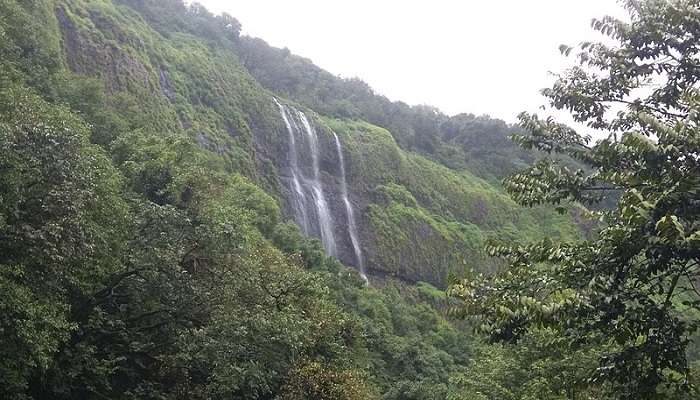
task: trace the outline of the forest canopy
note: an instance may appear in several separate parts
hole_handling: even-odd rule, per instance
[[[700,266],[698,135],[700,7],[697,0],[625,1],[631,22],[605,17],[592,24],[615,44],[586,43],[560,49],[579,62],[542,93],[554,107],[569,111],[577,121],[607,134],[598,143],[553,120],[523,113],[519,126],[472,114],[448,116],[434,108],[389,101],[358,79],[337,78],[303,58],[241,34],[241,24],[230,14],[215,15],[199,4],[173,0],[0,0],[0,399],[233,399],[302,400],[691,399],[697,397]],[[348,262],[352,238],[339,239],[339,258],[329,257],[320,238],[305,234],[290,213],[289,134],[279,107],[308,122],[307,135],[316,134],[318,155],[299,153],[299,159],[316,167],[317,198],[325,186],[329,207],[355,208],[370,283]],[[344,210],[335,224],[345,229],[351,214]],[[609,111],[616,102],[624,109],[616,115]]]
[[[567,55],[574,54],[580,64],[560,74],[553,87],[542,91],[553,107],[569,111],[576,121],[607,133],[607,137],[591,145],[589,138],[558,122],[525,113],[520,116],[520,124],[528,133],[515,139],[526,148],[535,148],[547,154],[563,153],[581,162],[586,168],[572,169],[547,156],[539,160],[531,168],[505,179],[504,187],[522,205],[549,204],[560,207],[572,203],[594,206],[612,195],[616,206],[592,212],[602,227],[592,240],[566,243],[547,240],[531,245],[492,244],[491,253],[508,261],[509,266],[501,272],[481,279],[464,280],[452,286],[451,293],[465,302],[460,314],[479,316],[480,328],[495,342],[519,342],[544,329],[554,333],[556,338],[570,353],[595,348],[598,365],[579,378],[605,386],[618,399],[684,398],[697,395],[697,366],[691,366],[697,344],[700,271],[700,169],[699,100],[700,4],[696,1],[624,1],[632,21],[626,22],[610,17],[592,21],[592,27],[611,39],[614,44],[583,43],[577,48],[562,46],[561,51]],[[624,105],[623,110],[611,115],[611,106]]]

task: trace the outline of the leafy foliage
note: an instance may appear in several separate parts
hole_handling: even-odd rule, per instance
[[[469,334],[467,324],[446,319],[445,310],[455,302],[441,290],[449,275],[475,269],[485,272],[503,265],[486,257],[480,247],[491,237],[528,242],[548,237],[572,240],[580,234],[569,215],[557,215],[543,207],[525,212],[493,185],[495,178],[530,163],[534,153],[517,149],[505,137],[522,130],[488,118],[465,115],[448,117],[432,107],[389,102],[358,80],[340,80],[285,50],[272,49],[263,42],[240,36],[240,23],[228,15],[215,16],[200,5],[174,0],[67,0],[33,1],[0,0],[0,241],[0,398],[229,399],[427,399],[462,398],[476,390],[486,398],[560,398],[578,393],[599,397],[600,390],[582,387],[599,349],[592,345],[567,354],[550,331],[525,333],[526,349],[485,345]],[[275,162],[284,157],[284,128],[268,89],[322,114],[312,116],[322,134],[337,131],[348,154],[348,179],[374,252],[366,251],[377,267],[374,287],[367,287],[357,273],[326,257],[319,242],[304,237],[293,223],[284,220],[281,174]],[[659,226],[670,235],[686,234],[685,220],[669,218]],[[417,282],[415,286],[393,280],[391,275]],[[400,259],[399,250],[413,256]]]
[[[357,194],[368,203],[365,215],[368,228],[364,235],[371,238],[372,245],[369,254],[369,264],[380,272],[413,281],[425,281],[444,288],[450,275],[463,275],[468,269],[490,270],[499,266],[498,262],[483,251],[489,237],[497,237],[533,241],[547,236],[572,239],[580,236],[579,227],[573,223],[569,215],[563,216],[541,208],[527,212],[487,182],[466,171],[459,173],[440,164],[400,148],[388,131],[364,122],[333,119],[325,119],[328,126],[342,138],[352,162],[349,171],[349,180]]]
[[[443,393],[450,375],[463,367],[470,340],[413,289],[388,283],[388,290],[367,288],[357,273],[326,257],[318,242],[303,237],[296,226],[283,220],[275,193],[274,172],[258,173],[252,157],[252,129],[275,138],[268,96],[238,65],[233,52],[220,51],[236,43],[239,26],[229,16],[214,17],[200,6],[185,7],[181,2],[95,1],[22,2],[0,0],[0,173],[0,349],[0,398],[210,399],[214,398],[279,399],[315,398],[344,399],[401,398],[409,385],[418,385],[424,395]],[[407,352],[420,343],[420,352]],[[442,293],[433,287],[433,299]]]
[[[535,329],[522,339],[520,345],[494,345],[481,347],[465,373],[452,377],[449,399],[453,400],[474,398],[479,399],[574,399],[578,398],[609,399],[600,388],[592,387],[586,379],[595,368],[599,349],[587,348],[572,351],[561,345],[555,331]]]
[[[616,42],[615,47],[599,43],[582,43],[577,57],[581,65],[562,74],[552,88],[542,91],[554,107],[570,110],[576,120],[609,133],[609,137],[588,147],[589,139],[552,120],[526,114],[521,115],[521,124],[530,134],[517,139],[522,145],[549,153],[563,153],[588,165],[587,169],[572,169],[546,157],[531,168],[504,180],[506,188],[520,204],[595,204],[612,195],[616,200],[615,208],[595,213],[603,225],[594,240],[558,244],[548,239],[533,245],[494,245],[491,252],[508,260],[510,267],[490,277],[456,283],[451,292],[466,303],[463,312],[482,316],[482,328],[494,341],[517,342],[541,325],[554,329],[571,350],[593,346],[601,349],[598,368],[588,376],[591,382],[608,384],[617,397],[625,399],[678,398],[691,395],[690,367],[686,354],[692,334],[698,327],[697,311],[700,295],[697,290],[699,258],[697,240],[700,182],[698,127],[698,36],[700,32],[700,14],[697,1],[648,1],[625,1],[632,22],[625,22],[609,17],[593,22],[593,27]],[[615,103],[623,106],[614,116],[609,112]],[[562,51],[568,54],[573,49],[563,46]]]

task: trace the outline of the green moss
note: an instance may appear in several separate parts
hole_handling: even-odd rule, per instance
[[[398,184],[390,183],[390,184],[381,186],[377,188],[376,193],[379,201],[385,204],[389,204],[394,201],[407,207],[418,208],[418,204],[414,196],[404,187]]]
[[[406,159],[405,155],[398,146],[389,132],[383,129],[362,121],[356,121],[332,119],[325,119],[324,122],[334,131],[338,134],[350,156],[347,162],[348,183],[358,191],[368,191],[379,185],[392,182],[399,182],[402,173],[405,169]]]
[[[479,229],[471,224],[464,224],[452,221],[446,221],[442,218],[431,214],[423,208],[416,205],[412,206],[390,199],[388,203],[370,205],[367,214],[376,250],[372,264],[382,266],[383,271],[392,275],[415,281],[426,281],[441,285],[445,284],[450,274],[462,274],[469,268],[485,268],[482,264],[489,262],[482,253],[484,239]],[[384,193],[391,192],[406,195],[408,191],[397,185],[382,187],[377,190]]]
[[[347,160],[352,190],[369,204],[364,214],[368,222],[369,246],[376,249],[370,262],[374,268],[382,272],[412,280],[424,280],[443,286],[450,274],[462,274],[469,269],[485,271],[496,267],[498,262],[486,256],[483,249],[488,238],[509,241],[533,241],[548,237],[574,239],[580,236],[580,230],[568,215],[563,216],[544,209],[525,209],[515,204],[499,187],[466,171],[457,172],[417,154],[401,150],[388,131],[361,121],[326,119],[325,123],[341,136],[349,155]]]

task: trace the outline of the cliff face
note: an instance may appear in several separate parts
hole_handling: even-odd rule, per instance
[[[426,281],[443,286],[451,273],[459,274],[469,268],[488,269],[495,265],[481,251],[490,236],[533,240],[547,235],[573,237],[579,232],[567,217],[517,208],[492,182],[473,175],[467,163],[458,169],[443,160],[447,150],[461,151],[441,139],[440,127],[445,117],[433,110],[404,110],[412,121],[425,118],[423,126],[414,121],[403,129],[394,115],[382,115],[382,109],[372,110],[373,116],[361,111],[365,101],[385,101],[355,81],[365,95],[360,101],[353,91],[329,92],[338,107],[336,112],[320,103],[317,110],[299,94],[332,76],[318,68],[297,78],[298,91],[289,91],[290,82],[276,82],[273,74],[261,79],[272,61],[261,62],[250,39],[240,37],[230,19],[202,14],[203,24],[184,23],[183,13],[192,13],[177,2],[139,1],[55,1],[54,16],[60,33],[60,49],[67,71],[98,81],[110,95],[111,108],[131,130],[145,130],[182,135],[218,156],[225,171],[241,173],[278,199],[285,216],[295,221],[305,233],[323,240],[326,251],[348,265],[366,269],[370,275],[390,275],[409,281]],[[284,74],[298,73],[281,61],[276,66]],[[487,154],[493,150],[487,146],[470,151]],[[383,129],[362,119],[385,122]]]

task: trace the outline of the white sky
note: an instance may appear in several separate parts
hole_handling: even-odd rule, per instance
[[[244,34],[262,38],[275,47],[287,47],[294,53],[308,58],[331,73],[345,77],[358,77],[367,82],[380,94],[412,104],[427,104],[435,106],[451,115],[463,112],[486,114],[514,123],[520,110],[535,111],[545,102],[538,91],[554,80],[547,71],[559,72],[572,62],[559,54],[559,44],[574,45],[582,41],[601,38],[590,27],[590,19],[608,14],[623,17],[625,13],[615,0],[360,0],[348,1],[326,0],[197,0],[215,13],[226,11],[242,23]]]

